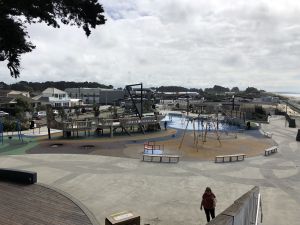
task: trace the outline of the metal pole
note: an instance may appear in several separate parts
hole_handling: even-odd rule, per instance
[[[187,98],[187,116],[189,116],[189,98]]]
[[[107,104],[107,91],[105,91],[106,101],[106,106]]]
[[[285,122],[285,128],[287,125],[287,114],[288,116],[287,111],[287,101],[286,104],[286,109]]]
[[[143,85],[141,82],[141,117],[143,117]]]
[[[255,225],[258,225],[258,221],[259,211],[261,203],[261,194],[260,193],[258,194],[257,203],[256,215],[255,220]]]

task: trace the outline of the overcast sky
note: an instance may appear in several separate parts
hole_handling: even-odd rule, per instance
[[[269,91],[289,91],[300,92],[300,1],[295,0],[167,0],[101,0],[106,12],[107,23],[92,31],[91,37],[87,38],[82,30],[75,27],[63,26],[59,29],[55,29],[42,24],[33,25],[28,27],[32,42],[36,45],[36,49],[31,53],[22,56],[22,65],[21,78],[16,80],[9,77],[9,72],[4,63],[0,63],[0,80],[10,83],[22,80],[31,81],[94,81],[106,84],[111,84],[115,87],[123,87],[127,84],[143,82],[147,86],[176,85],[199,88],[211,87],[215,84],[230,87],[238,86],[242,89],[252,86]]]

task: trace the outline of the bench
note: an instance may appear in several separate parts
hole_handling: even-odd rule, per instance
[[[265,149],[265,156],[267,156],[271,154],[276,153],[278,151],[278,147],[276,146],[272,146],[274,147],[271,147],[267,149]]]
[[[234,154],[232,155],[226,155],[216,156],[215,159],[215,163],[222,162],[222,163],[227,162],[241,161],[245,159],[244,158],[247,156],[244,154]],[[221,161],[218,160],[221,159]],[[226,160],[227,159],[229,160]]]
[[[142,159],[143,161],[154,162],[165,162],[172,163],[170,162],[178,163],[179,161],[180,156],[176,155],[172,155],[158,154],[143,154],[143,159]],[[155,158],[157,158],[160,160],[158,161],[154,161]],[[166,161],[162,159],[164,159],[169,159]],[[174,160],[172,162],[172,159],[176,159]],[[148,160],[145,159],[150,159],[150,161]]]
[[[267,132],[263,131],[263,133],[265,137],[272,138],[273,133],[269,132]]]
[[[0,178],[1,182],[2,180],[16,183],[27,184],[33,184],[37,182],[37,173],[35,172],[22,170],[12,169],[6,168],[8,169],[2,168],[0,170]]]

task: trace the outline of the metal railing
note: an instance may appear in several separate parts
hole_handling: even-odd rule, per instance
[[[256,186],[236,200],[234,203],[221,213],[214,219],[210,221],[207,225],[259,225],[259,213],[261,218],[260,222],[262,222],[262,217],[261,196],[259,191],[259,187]]]

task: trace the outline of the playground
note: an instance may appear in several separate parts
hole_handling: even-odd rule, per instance
[[[245,124],[245,114],[239,111],[232,111],[221,114],[210,114],[204,115],[181,112],[170,112],[133,117],[120,117],[116,119],[100,119],[92,118],[77,120],[70,122],[63,121],[59,123],[50,112],[47,119],[48,126],[35,126],[33,122],[31,129],[22,131],[20,121],[15,121],[15,130],[12,132],[5,132],[4,125],[0,122],[0,154],[4,155],[19,154],[86,154],[143,159],[145,154],[176,156],[178,159],[191,161],[198,160],[214,160],[216,156],[222,155],[243,154],[250,157],[262,154],[264,150],[275,145],[274,141],[258,129],[247,130]]]
[[[87,154],[141,159],[146,150],[145,146],[150,142],[156,146],[152,154],[164,154],[179,155],[182,160],[194,161],[195,160],[213,160],[218,155],[243,153],[249,157],[262,154],[266,148],[274,146],[273,140],[264,136],[259,130],[253,130],[241,132],[224,132],[216,136],[215,132],[207,132],[205,142],[200,140],[201,136],[201,132],[195,135],[195,131],[191,130],[185,130],[170,128],[166,130],[162,130],[145,134],[141,133],[135,133],[130,136],[126,135],[121,135],[112,137],[108,136],[100,137],[96,135],[92,135],[88,137],[81,137],[77,138],[73,137],[67,138],[62,136],[62,131],[56,130],[51,130],[51,140],[48,139],[47,131],[47,127],[43,127],[39,130],[34,130],[23,131],[21,134],[16,132],[11,134],[2,132],[1,134],[0,155],[28,154]],[[194,142],[197,135],[199,139],[197,146]]]
[[[99,138],[94,137],[74,139],[62,139],[60,132],[50,141],[47,136],[24,138],[24,142],[35,139],[37,144],[24,152],[29,153],[46,153],[47,151],[52,154],[31,154],[8,156],[1,156],[1,167],[36,171],[38,175],[38,182],[46,184],[66,192],[73,196],[85,205],[95,216],[97,220],[101,225],[108,215],[126,210],[131,210],[141,216],[143,224],[165,224],[180,225],[205,224],[205,214],[199,210],[202,192],[209,183],[218,197],[217,214],[223,211],[237,199],[255,185],[260,187],[263,198],[263,224],[267,225],[276,224],[289,224],[296,225],[300,219],[298,211],[300,202],[298,185],[299,181],[299,142],[294,141],[298,130],[285,126],[285,119],[271,119],[270,124],[262,124],[262,129],[273,134],[272,138],[266,137],[257,130],[252,130],[237,134],[237,138],[221,139],[221,147],[213,134],[207,136],[207,142],[199,145],[199,152],[194,146],[194,138],[193,131],[187,131],[181,150],[177,150],[182,138],[183,130],[169,129],[145,135],[141,134]],[[142,162],[141,158],[146,144],[152,145],[153,140],[166,154],[170,152],[176,154],[183,153],[180,162],[175,164]],[[221,154],[221,151],[239,151],[247,154],[247,158],[242,162],[226,164],[214,163],[211,155],[209,161],[205,160],[205,153]],[[264,156],[264,147],[272,143],[273,138],[278,144],[279,152],[268,156]],[[11,140],[15,140],[19,146],[23,146],[16,135]],[[76,148],[86,154],[67,154],[75,152]],[[9,143],[5,133],[4,145]],[[289,210],[281,205],[290,205]],[[287,213],[290,217],[281,217]],[[41,127],[41,132],[46,131]],[[106,157],[110,155],[117,157]]]

